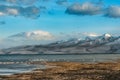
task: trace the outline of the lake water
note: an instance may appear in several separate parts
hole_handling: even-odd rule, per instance
[[[47,54],[43,55],[42,53],[42,55],[38,54],[23,54],[25,55],[21,54],[23,55],[17,54],[13,54],[15,55],[0,55],[0,75],[8,75],[17,73],[21,73],[30,71],[37,68],[45,68],[45,65],[37,65],[27,64],[28,62],[39,61],[66,61],[70,62],[68,61],[77,62],[91,62],[89,63],[96,62],[112,61],[115,60],[120,59],[120,54],[82,54],[76,55],[72,54],[74,55],[63,54],[65,55],[61,54],[63,55]]]

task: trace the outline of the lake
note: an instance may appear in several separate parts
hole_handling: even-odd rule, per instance
[[[13,74],[18,73],[28,72],[37,68],[39,68],[44,69],[45,67],[46,66],[42,64],[40,65],[27,64],[27,63],[37,61],[43,61],[41,62],[45,61],[43,62],[50,61],[62,61],[75,62],[92,63],[97,62],[112,61],[119,59],[120,59],[120,54],[15,54],[7,55],[9,54],[2,55],[1,53],[0,58],[0,75],[9,75]]]

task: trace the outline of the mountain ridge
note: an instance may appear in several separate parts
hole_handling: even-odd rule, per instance
[[[54,42],[49,44],[43,45],[37,45],[21,46],[12,48],[4,49],[0,50],[0,54],[73,54],[88,53],[120,53],[120,36],[118,36],[116,37],[111,35],[107,33],[105,34],[101,35],[103,36],[98,36],[94,38],[92,38],[88,37],[83,40],[82,40],[78,38],[72,38],[64,41],[64,40]]]

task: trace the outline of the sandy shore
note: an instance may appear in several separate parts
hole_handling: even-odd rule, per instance
[[[120,80],[120,61],[115,61],[117,62],[110,62],[94,63],[87,63],[71,62],[47,62],[46,64],[49,66],[55,66],[57,67],[53,67],[45,69],[37,69],[33,71],[28,73],[16,74],[8,76],[0,76],[0,80]],[[38,63],[33,63],[36,64],[40,64]]]

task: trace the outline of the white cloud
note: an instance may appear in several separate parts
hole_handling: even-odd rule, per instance
[[[2,16],[6,14],[2,12],[1,13],[0,11],[0,16]]]
[[[46,31],[38,30],[37,31],[25,32],[19,33],[11,36],[8,38],[12,38],[18,40],[31,40],[35,41],[38,40],[36,41],[45,40],[52,40],[54,38],[52,34]]]
[[[66,13],[70,14],[79,15],[93,15],[100,14],[102,11],[102,7],[99,5],[88,2],[86,2],[82,4],[78,3],[76,3],[72,5],[67,8]]]
[[[99,34],[95,33],[90,33],[86,32],[81,34],[85,35],[84,36],[94,37],[101,36]]]
[[[50,32],[39,30],[35,30],[37,31],[24,32],[13,35],[8,37],[9,38],[0,39],[0,46],[1,44],[0,49],[2,48],[6,48],[18,46],[29,45],[34,45],[47,44],[54,41],[55,39],[55,38]]]
[[[40,13],[40,9],[42,8],[33,6],[27,7],[14,6],[0,5],[0,16],[6,15],[15,16],[23,16],[29,18],[35,19],[39,17]]]
[[[19,13],[17,9],[14,9],[10,8],[12,9],[8,8],[8,10],[7,8],[8,14],[13,15],[18,15]]]
[[[120,18],[120,6],[113,5],[108,7],[103,7],[105,6],[94,3],[86,2],[81,4],[79,3],[75,3],[68,7],[65,12],[68,14],[79,15],[95,15],[100,14],[105,16],[103,17],[116,18]]]
[[[61,32],[56,38],[58,41],[61,40],[67,40],[73,38],[77,38],[83,40],[87,37],[94,38],[95,38],[101,35],[101,34],[96,33],[92,32],[79,32],[73,31],[75,32],[65,33]]]
[[[105,15],[103,16],[107,17],[116,18],[120,18],[120,6],[111,6],[107,8],[105,12]]]
[[[26,18],[29,18],[36,19],[40,17],[41,12],[45,12],[43,11],[47,8],[44,6],[37,5],[42,1],[40,0],[0,0],[0,16],[5,16],[3,15],[8,16],[8,15],[11,16],[16,16],[14,17],[18,16],[22,16]]]

